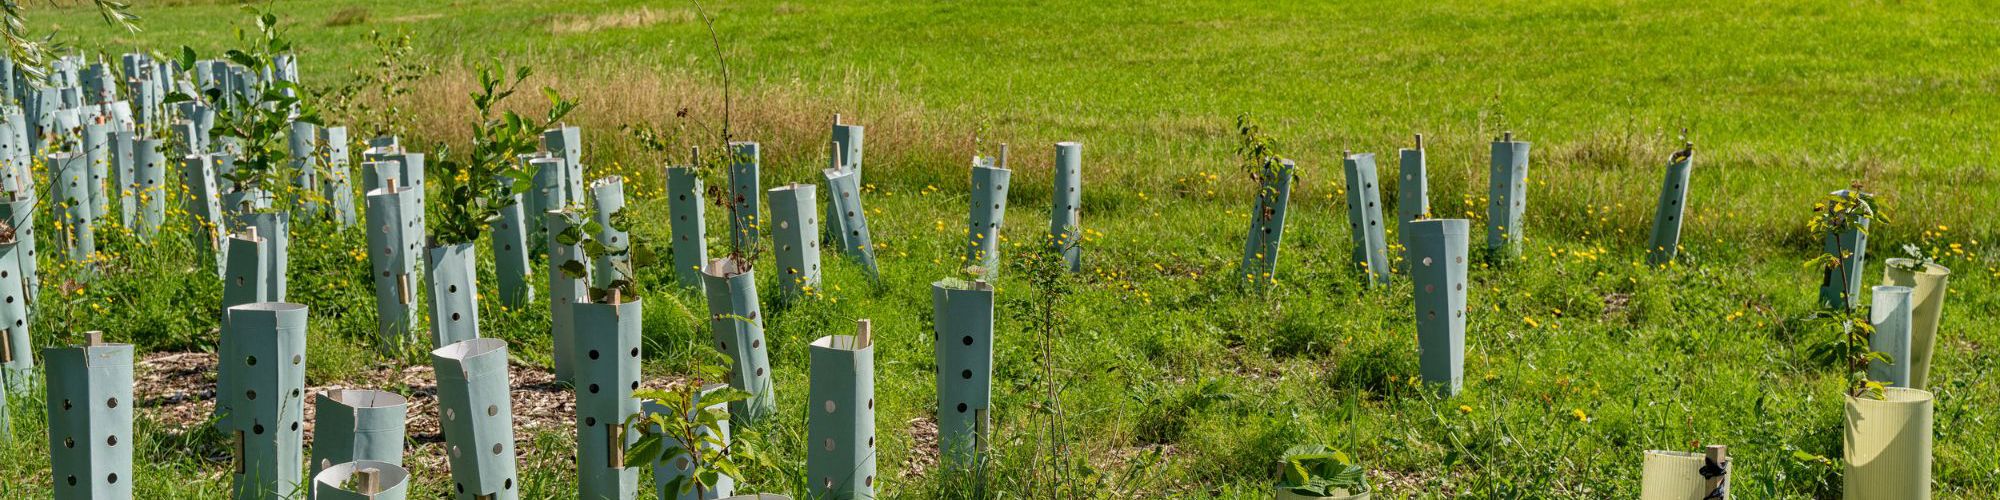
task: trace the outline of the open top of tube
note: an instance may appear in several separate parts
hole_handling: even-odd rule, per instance
[[[257,302],[235,306],[228,308],[232,310],[251,311],[273,311],[282,312],[299,310],[303,310],[308,307],[302,304],[283,302]]]
[[[384,391],[368,389],[337,389],[326,391],[327,397],[344,405],[356,408],[381,408],[403,406],[407,406],[407,399],[400,395]]]
[[[746,261],[733,257],[724,257],[711,260],[701,271],[708,276],[720,278],[731,278],[748,272],[750,267]]]
[[[857,337],[852,335],[830,335],[821,337],[813,342],[811,346],[815,348],[828,349],[844,351],[856,351],[870,347],[869,345],[862,345]]]
[[[506,349],[507,344],[504,340],[492,338],[477,338],[457,342],[434,350],[432,354],[437,357],[451,359],[460,361],[498,350]]]

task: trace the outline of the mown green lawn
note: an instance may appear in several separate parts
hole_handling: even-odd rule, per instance
[[[1882,196],[1890,216],[1873,233],[1874,256],[1916,241],[1937,248],[1956,272],[1929,389],[1937,394],[1935,490],[1944,498],[2000,497],[2000,394],[1994,379],[2000,231],[1983,209],[2000,205],[1992,117],[2000,115],[2000,16],[1976,2],[1481,2],[1477,4],[1248,2],[757,2],[710,4],[735,81],[736,137],[764,143],[765,185],[817,181],[831,112],[870,127],[867,201],[884,273],[878,285],[829,253],[825,297],[788,310],[766,309],[782,415],[752,441],[775,459],[749,471],[749,489],[801,494],[808,341],[875,320],[882,492],[896,498],[954,497],[939,473],[905,474],[919,447],[910,429],[934,412],[928,283],[955,272],[966,213],[966,162],[973,134],[1014,145],[1011,243],[1039,242],[1049,201],[1050,142],[1085,142],[1086,263],[1055,343],[1071,497],[1268,497],[1277,457],[1289,445],[1319,441],[1347,450],[1366,464],[1381,497],[1636,497],[1642,451],[1727,443],[1737,460],[1736,494],[1745,498],[1838,497],[1841,469],[1795,459],[1797,453],[1840,457],[1841,369],[1809,360],[1807,349],[1835,335],[1809,320],[1820,276],[1803,264],[1818,246],[1804,226],[1819,195],[1858,182]],[[720,89],[707,35],[685,4],[626,1],[368,2],[276,2],[297,41],[308,84],[333,87],[376,60],[367,32],[409,33],[418,62],[438,71],[398,102],[413,111],[412,141],[464,141],[468,66],[494,57],[538,67],[544,83],[585,99],[573,122],[585,127],[591,172],[636,175],[638,197],[656,197],[659,160],[640,154],[617,126],[647,120],[693,128],[675,139],[714,145]],[[1410,384],[1418,369],[1408,280],[1370,291],[1350,269],[1339,151],[1375,151],[1385,162],[1421,132],[1430,150],[1435,213],[1481,220],[1488,141],[1506,130],[1535,143],[1525,258],[1471,271],[1465,392],[1442,400]],[[211,349],[219,289],[181,231],[150,245],[117,233],[104,237],[116,263],[74,291],[39,304],[38,344],[72,343],[94,328],[153,353]],[[366,341],[374,316],[358,232],[303,227],[292,257],[293,299],[314,308],[310,376],[314,385],[348,380],[381,361]],[[996,381],[996,490],[1028,491],[1046,380],[1030,310],[1045,297],[1010,268],[1001,272]],[[1255,187],[1234,163],[1234,118],[1253,114],[1304,168],[1275,290],[1260,296],[1232,279]],[[226,1],[138,5],[145,33],[114,33],[87,11],[30,6],[30,27],[62,26],[58,38],[80,47],[221,50],[249,20]],[[137,483],[149,498],[211,498],[227,488],[225,440],[215,431],[141,425]],[[1639,264],[1663,164],[1684,126],[1697,146],[1684,265],[1661,271]],[[648,377],[670,378],[706,337],[700,296],[672,289],[665,271],[646,274]],[[15,401],[13,443],[0,446],[0,496],[46,496],[49,483],[40,401]],[[523,496],[573,496],[566,433],[526,436]],[[519,364],[548,366],[547,308],[500,312],[488,305],[483,333],[510,340]],[[665,202],[645,199],[638,234],[665,241]],[[449,471],[418,470],[421,498],[439,495]],[[75,276],[46,253],[45,281]],[[335,117],[336,122],[373,125],[381,114]],[[711,209],[710,235],[725,235],[719,210]]]

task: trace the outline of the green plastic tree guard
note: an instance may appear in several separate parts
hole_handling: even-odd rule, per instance
[[[432,353],[437,381],[440,422],[446,443],[446,453],[452,475],[452,486],[448,489],[455,500],[514,500],[518,498],[510,381],[506,341],[490,338],[480,338],[463,341],[436,349]]]
[[[770,189],[768,193],[771,213],[776,266],[780,273],[777,278],[780,300],[792,300],[820,286],[819,234],[817,219],[816,185],[794,183]]]
[[[93,219],[93,203],[89,189],[90,179],[88,159],[85,155],[74,153],[54,153],[47,156],[46,163],[51,170],[51,182],[56,193],[56,207],[61,210],[62,237],[70,262],[86,262],[95,251]]]
[[[113,128],[100,117],[92,117],[95,119],[85,122],[83,130],[83,150],[87,167],[87,194],[89,198],[89,216],[93,222],[107,216],[110,211],[109,194],[106,190],[110,180],[110,161],[112,154],[112,140]]]
[[[428,248],[429,290],[430,333],[433,346],[446,346],[460,341],[479,338],[477,292],[476,250],[472,242]]]
[[[1469,222],[1461,219],[1427,219],[1411,222],[1408,226],[1410,234],[1415,313],[1417,321],[1421,372],[1425,382],[1441,388],[1448,394],[1456,395],[1462,386],[1465,337],[1465,287],[1467,279],[1467,262]]]
[[[214,256],[218,276],[224,275],[224,257],[226,250],[221,247],[225,220],[222,213],[216,176],[210,155],[204,154],[192,154],[183,157],[181,164],[183,189],[185,194],[183,201],[185,211],[193,216],[195,247]]]
[[[1079,272],[1082,234],[1080,215],[1082,197],[1081,192],[1081,142],[1060,142],[1055,145],[1055,165],[1050,234],[1050,243],[1062,253],[1068,268],[1072,272]]]
[[[695,486],[683,493],[673,484],[676,479],[691,477],[693,467],[692,454],[684,452],[670,456],[663,455],[653,462],[654,488],[658,499],[691,500],[713,500],[731,495],[734,489],[734,480],[725,474],[718,474],[713,484],[705,490]],[[642,404],[642,410],[651,415],[669,414],[670,409],[653,401],[647,401]],[[726,419],[716,422],[721,441],[727,443],[731,439],[730,422]],[[667,449],[685,449],[687,445],[672,437],[663,437],[663,446]],[[728,387],[727,384],[712,383],[701,388],[704,395]],[[720,453],[720,447],[710,443],[700,443],[705,453]],[[726,411],[726,405],[716,404],[699,411]],[[693,421],[699,416],[691,411],[680,417]],[[700,436],[707,437],[715,435],[708,429],[704,428],[698,431]],[[653,426],[654,431],[659,431],[658,426]]]
[[[1692,161],[1692,148],[1691,143],[1687,148],[1675,154],[1666,167],[1665,176],[1647,249],[1647,263],[1653,266],[1662,266],[1674,261],[1679,250]]]
[[[1857,221],[1849,222],[1846,228],[1827,236],[1822,251],[1835,257],[1835,265],[1825,270],[1819,294],[1819,302],[1822,307],[1830,309],[1846,309],[1859,297],[1865,268],[1868,235],[1867,230],[1871,222],[1870,218],[1864,217]],[[1842,190],[1832,193],[1838,196],[1848,196],[1849,190]]]
[[[1515,258],[1521,256],[1521,245],[1525,232],[1522,226],[1526,198],[1530,143],[1513,140],[1511,132],[1507,132],[1498,140],[1492,143],[1491,166],[1489,181],[1489,204],[1486,241],[1488,251],[1497,256]]]
[[[1927,388],[1928,375],[1951,270],[1936,263],[1923,263],[1907,258],[1887,259],[1884,284],[1912,287],[1912,317],[1910,371],[1910,388]]]
[[[1001,246],[1000,241],[1007,199],[1007,188],[1012,174],[1005,164],[1006,148],[1002,144],[1001,155],[996,163],[993,157],[975,157],[971,169],[969,200],[968,243],[963,260],[964,266],[979,266],[989,273],[997,271]]]
[[[1884,285],[1872,287],[1872,305],[1869,310],[1873,333],[1869,335],[1871,350],[1885,355],[1887,360],[1871,360],[1868,367],[1869,379],[1891,387],[1910,387],[1912,348],[1912,288],[1903,286]]]
[[[672,260],[678,282],[681,286],[698,290],[702,288],[702,268],[708,260],[705,232],[705,209],[703,184],[697,172],[689,167],[668,167],[667,172],[667,185],[669,200],[670,223],[672,234]]]
[[[233,499],[295,498],[295,493],[303,492],[303,418],[307,317],[308,307],[295,303],[263,302],[232,307],[225,313],[222,344],[218,351],[218,404],[225,416],[221,423],[237,440],[232,487]],[[226,390],[220,382],[226,378],[233,380]]]
[[[499,284],[501,304],[506,307],[518,309],[532,302],[534,297],[533,287],[529,286],[528,278],[532,271],[530,261],[530,249],[528,243],[528,220],[521,194],[510,194],[511,201],[498,211],[499,218],[489,224],[497,277]]]
[[[384,347],[397,347],[413,341],[412,328],[417,322],[417,308],[413,300],[417,295],[416,262],[424,232],[423,228],[417,225],[413,213],[419,210],[411,190],[399,186],[397,190],[377,189],[369,192],[367,198],[367,253],[370,263],[378,317],[376,335]]]
[[[545,225],[547,232],[548,262],[547,266],[551,313],[551,330],[556,380],[567,383],[574,381],[575,362],[572,351],[575,328],[573,305],[587,299],[589,266],[582,265],[585,276],[571,276],[562,269],[569,261],[581,264],[586,257],[580,244],[565,245],[559,241],[562,233],[582,223],[579,211],[566,209],[550,211],[545,214]]]
[[[408,186],[408,183],[404,182],[401,172],[401,164],[394,160],[380,159],[382,160],[367,161],[362,164],[364,183],[371,190],[384,188],[389,180],[393,179],[401,186]]]
[[[328,175],[327,182],[322,185],[321,194],[329,200],[332,206],[334,219],[341,228],[356,224],[357,216],[354,204],[355,194],[350,166],[351,162],[347,129],[343,127],[326,127],[320,129],[318,139],[325,155],[320,160]]]
[[[1379,191],[1379,180],[1374,154],[1370,153],[1347,154],[1343,160],[1346,183],[1346,199],[1351,242],[1353,246],[1351,261],[1362,270],[1372,285],[1387,285],[1390,277],[1390,265],[1386,248],[1386,229],[1383,222]]]
[[[839,247],[843,254],[861,264],[871,280],[878,276],[873,245],[870,239],[865,210],[862,205],[860,187],[853,172],[827,169],[822,171],[829,188],[829,206],[835,213],[827,219],[840,219],[842,231],[839,240]]]
[[[761,196],[760,181],[761,150],[757,142],[738,141],[728,144],[733,157],[728,170],[730,188],[731,220],[731,239],[736,249],[750,249],[760,240],[763,220],[760,200]]]
[[[573,351],[581,356],[575,359],[578,468],[580,499],[630,500],[636,498],[639,468],[624,466],[626,449],[636,441],[637,433],[626,432],[625,422],[639,411],[639,401],[631,396],[639,385],[641,373],[641,346],[642,302],[634,299],[617,303],[579,302],[572,305],[576,327]]]
[[[49,361],[46,389],[50,462],[55,498],[60,500],[134,498],[132,456],[138,441],[133,433],[133,408],[137,403],[133,396],[133,347],[128,344],[97,344],[46,349],[42,355]]]
[[[538,240],[546,236],[545,221],[538,215],[570,206],[570,202],[566,197],[563,160],[559,157],[549,156],[537,156],[528,160],[528,168],[533,174],[533,183],[524,200],[528,203],[525,213],[537,215],[529,229],[529,238]],[[535,253],[539,256],[545,256],[545,250],[537,249]]]
[[[1397,226],[1398,242],[1402,259],[1399,269],[1407,272],[1410,265],[1409,240],[1407,226],[1411,221],[1428,218],[1430,214],[1428,180],[1426,161],[1426,154],[1423,148],[1422,135],[1417,135],[1415,147],[1399,150],[1399,170],[1397,208],[1398,222]]]
[[[117,200],[117,211],[119,224],[123,227],[134,228],[138,210],[138,201],[135,196],[136,168],[134,164],[137,138],[136,132],[128,130],[120,130],[112,133],[110,159],[110,178],[108,182],[109,195]]]
[[[876,471],[874,381],[873,353],[867,320],[862,320],[858,335],[830,335],[815,340],[810,347],[810,391],[807,424],[807,483],[813,497],[832,499],[875,499],[874,476]]]
[[[24,191],[0,193],[0,212],[0,220],[6,220],[15,230],[15,234],[18,256],[18,265],[1,267],[0,270],[17,270],[22,278],[28,302],[32,302],[37,297],[39,288],[37,239],[34,221],[36,200],[33,189]]]
[[[599,233],[594,236],[599,242],[611,249],[624,249],[629,243],[628,236],[625,231],[613,228],[613,216],[625,208],[624,178],[613,175],[591,182],[590,191],[593,207],[592,218],[600,227]],[[618,264],[626,262],[627,256],[605,255],[595,260],[592,283],[599,288],[606,288],[614,280],[622,277],[628,279],[633,278],[618,271]]]
[[[1275,282],[1277,275],[1277,263],[1296,166],[1291,160],[1281,160],[1278,168],[1266,168],[1260,177],[1261,182],[1245,247],[1243,259],[1237,272],[1245,281],[1260,287]]]
[[[365,389],[336,389],[320,393],[316,397],[312,453],[309,463],[311,477],[318,478],[326,471],[348,462],[363,461],[395,466],[402,465],[408,405],[405,397],[389,392]]]
[[[865,135],[865,127],[859,125],[845,124],[841,123],[840,116],[836,113],[832,130],[832,140],[838,153],[835,167],[853,171],[858,182],[862,180],[863,150]]]
[[[167,163],[163,141],[156,139],[135,139],[133,143],[134,157],[134,181],[130,187],[138,213],[136,220],[139,234],[149,239],[156,235],[165,217],[166,200],[169,194],[166,182]]]
[[[234,306],[262,302],[277,302],[283,299],[274,295],[270,287],[271,282],[268,275],[272,270],[270,256],[265,249],[271,242],[253,231],[232,235],[228,240],[229,247],[227,270],[223,282],[222,307],[225,311]]]
[[[985,444],[991,407],[991,388],[993,364],[994,289],[984,281],[974,281],[962,287],[940,282],[932,283],[937,391],[938,451],[941,461],[949,468],[966,469],[975,467]]]
[[[286,276],[289,266],[289,254],[290,214],[286,212],[264,212],[237,215],[231,229],[237,233],[244,233],[254,228],[257,236],[267,240],[267,244],[263,246],[269,269],[264,275],[267,281],[268,294],[276,301],[283,301],[288,295],[288,283]]]
[[[417,225],[421,227],[427,227],[427,216],[421,209],[428,206],[427,199],[425,164],[425,154],[419,153],[398,150],[384,157],[386,161],[394,161],[397,165],[398,185],[410,188],[420,209],[416,215]],[[419,267],[423,268],[423,263],[419,262]]]
[[[29,333],[27,298],[23,275],[12,271],[18,268],[18,260],[26,257],[18,242],[0,243],[0,325],[4,325],[4,335],[0,335],[0,383],[0,406],[4,406],[6,400],[5,393],[26,393],[32,390],[34,376],[33,343]],[[0,407],[0,440],[5,438],[5,409]]]
[[[543,137],[546,150],[560,157],[563,161],[563,173],[562,177],[566,191],[563,198],[574,203],[580,203],[585,198],[583,165],[581,161],[582,145],[579,128],[572,126],[562,126],[558,128],[546,130]]]
[[[410,476],[408,471],[397,463],[369,460],[358,460],[353,462],[335,464],[320,471],[313,476],[313,499],[318,500],[406,500]]]
[[[294,186],[300,188],[300,192],[310,194],[300,197],[299,204],[304,216],[302,220],[311,221],[317,220],[325,207],[323,200],[315,199],[312,195],[319,195],[322,191],[321,178],[318,171],[322,165],[316,159],[316,151],[318,147],[318,127],[305,121],[294,121],[290,123],[287,139],[288,152],[291,165],[295,171]]]
[[[775,386],[772,382],[768,353],[754,274],[748,263],[733,257],[714,259],[703,268],[711,331],[718,350],[731,359],[731,386],[750,394],[748,399],[730,403],[733,420],[745,424],[755,423],[776,411]]]

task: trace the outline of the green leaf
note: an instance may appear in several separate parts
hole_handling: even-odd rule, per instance
[[[570,260],[563,263],[560,268],[566,276],[572,279],[581,279],[588,278],[588,272],[586,267],[582,262],[575,260]]]
[[[659,457],[664,447],[663,439],[659,435],[647,433],[641,436],[625,453],[624,467],[636,467],[649,465]]]

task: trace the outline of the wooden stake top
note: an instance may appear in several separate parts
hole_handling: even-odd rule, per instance
[[[856,349],[866,348],[872,345],[872,321],[869,319],[857,319]]]
[[[89,346],[99,346],[103,345],[103,331],[88,331],[85,333],[86,339],[86,344]]]

